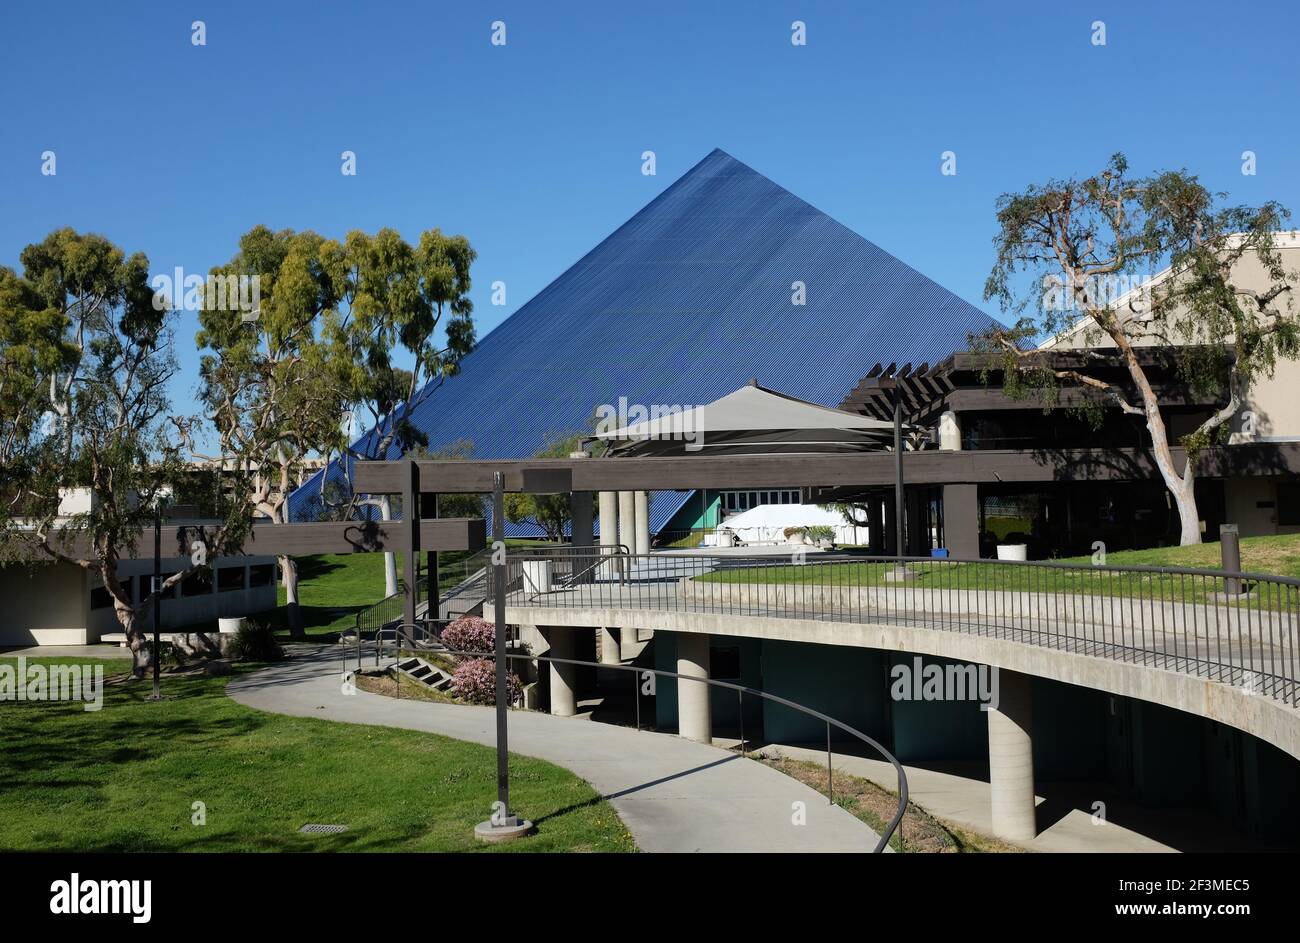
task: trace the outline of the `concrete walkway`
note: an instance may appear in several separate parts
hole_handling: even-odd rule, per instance
[[[509,744],[512,752],[540,758],[564,767],[590,783],[616,810],[644,852],[870,852],[879,837],[862,822],[806,786],[758,762],[674,736],[531,712],[510,712]],[[360,691],[343,694],[341,658],[336,650],[295,650],[285,663],[230,681],[228,695],[247,706],[276,713],[418,730],[494,746],[496,716],[491,708],[396,699]],[[806,824],[794,825],[795,803],[803,803]],[[484,795],[485,814],[495,795]]]

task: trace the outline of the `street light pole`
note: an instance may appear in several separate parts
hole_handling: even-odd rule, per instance
[[[508,672],[505,613],[507,572],[504,527],[504,473],[495,471],[493,499],[493,537],[491,549],[492,588],[495,628],[495,652],[497,768],[497,799],[491,819],[475,826],[475,837],[488,842],[502,842],[522,837],[532,830],[533,824],[511,812],[509,798],[508,721]]]
[[[152,660],[153,692],[150,699],[156,701],[162,699],[160,688],[160,664],[161,658],[160,635],[161,609],[161,528],[162,514],[161,505],[155,505],[153,595],[153,656]]]

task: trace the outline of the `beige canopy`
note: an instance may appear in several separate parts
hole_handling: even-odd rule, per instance
[[[892,438],[893,424],[812,403],[764,388],[753,382],[706,405],[682,409],[649,407],[650,417],[618,428],[598,432],[594,438],[608,443],[614,455],[643,456],[691,453],[734,454],[864,451],[881,451]]]

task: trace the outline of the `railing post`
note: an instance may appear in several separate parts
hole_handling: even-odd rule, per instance
[[[1221,566],[1224,571],[1235,573],[1241,572],[1241,563],[1238,526],[1234,524],[1221,524],[1220,528]],[[1233,578],[1225,578],[1224,585],[1224,591],[1226,596],[1235,596],[1242,592],[1241,580]]]

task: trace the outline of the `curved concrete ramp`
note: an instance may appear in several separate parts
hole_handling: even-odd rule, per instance
[[[644,852],[871,852],[879,837],[863,823],[810,788],[762,764],[722,750],[663,734],[531,712],[510,712],[510,751],[547,760],[570,770],[591,784],[616,810]],[[491,708],[394,699],[361,691],[349,696],[342,693],[340,654],[332,650],[294,653],[286,662],[231,681],[227,689],[232,698],[252,708],[290,715],[419,730],[494,746],[496,716]],[[806,823],[794,824],[796,803],[803,803]],[[484,795],[485,808],[495,796]]]

